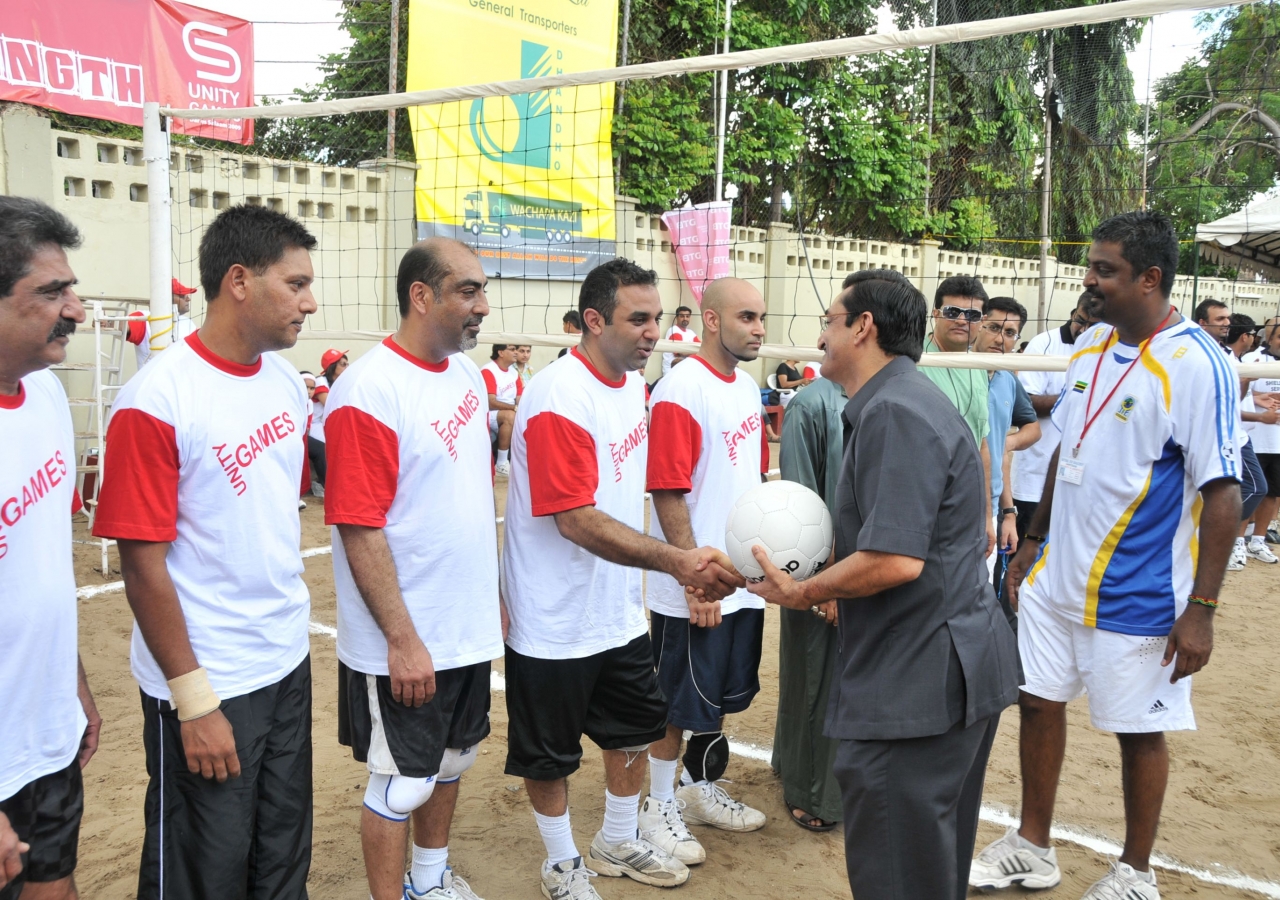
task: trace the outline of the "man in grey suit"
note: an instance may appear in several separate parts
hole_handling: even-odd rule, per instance
[[[1015,640],[985,573],[986,532],[983,467],[973,433],[941,390],[915,368],[922,350],[928,312],[924,297],[900,274],[888,271],[859,272],[831,306],[819,344],[825,353],[822,375],[843,385],[850,400],[844,411],[847,437],[833,513],[836,525],[835,563],[809,580],[798,583],[769,563],[763,548],[752,549],[767,577],[748,589],[781,606],[806,610],[837,599],[839,652],[827,720],[827,735],[839,741],[835,765],[843,799],[847,870],[857,900],[964,899],[987,761],[1001,711],[1018,698]]]

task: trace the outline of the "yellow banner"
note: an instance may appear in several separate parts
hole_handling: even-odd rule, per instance
[[[416,203],[420,234],[453,236],[476,247],[487,272],[508,277],[578,278],[615,252],[614,191],[611,146],[611,117],[615,86],[608,84],[413,108],[409,110],[418,164]],[[609,0],[410,0],[409,53],[406,90],[415,91],[610,67],[616,64],[617,2]]]

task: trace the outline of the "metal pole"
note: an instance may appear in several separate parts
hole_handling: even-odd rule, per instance
[[[1048,273],[1048,263],[1050,243],[1052,181],[1051,159],[1052,131],[1052,117],[1051,108],[1055,77],[1053,71],[1054,49],[1052,30],[1049,35],[1048,73],[1045,90],[1044,144],[1043,151],[1043,173],[1039,278],[1039,291],[1037,313],[1037,319],[1041,330],[1047,329]]]
[[[398,60],[400,4],[400,0],[391,0],[391,17],[389,73],[388,93],[398,93]],[[396,120],[397,110],[393,108],[387,111],[387,158],[395,159]]]
[[[935,90],[936,54],[936,45],[930,45],[927,121],[928,135],[931,145],[934,113]],[[932,152],[931,148],[925,159],[925,179],[924,212],[927,217],[931,211],[931,166]],[[937,0],[933,0],[932,9],[932,25],[936,27],[938,19],[937,8]]]
[[[1152,57],[1154,45],[1154,16],[1148,19],[1149,56],[1147,78],[1147,85],[1144,122],[1141,207],[1144,211],[1147,206],[1149,140],[1149,133],[1151,98],[1151,83]]]
[[[715,177],[715,200],[723,200],[723,173],[727,123],[727,100],[728,70],[724,69],[720,71],[719,90],[719,104]],[[725,0],[725,16],[723,52],[727,54],[730,48],[730,35],[732,0]]]
[[[169,139],[159,109],[159,102],[145,102],[143,110],[143,149],[147,170],[150,264],[149,300],[150,348],[153,354],[169,347],[173,334],[172,305],[172,250]]]
[[[624,0],[623,7],[621,53],[619,66],[627,66],[629,57],[629,38],[631,7],[631,0]],[[623,111],[624,105],[625,82],[618,82],[616,86],[615,115],[620,117]],[[620,190],[621,180],[622,154],[620,151],[615,160],[615,172],[614,191]]]

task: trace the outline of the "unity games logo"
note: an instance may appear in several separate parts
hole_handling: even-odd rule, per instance
[[[496,162],[533,168],[551,169],[552,131],[552,103],[550,90],[510,96],[516,112],[514,119],[502,114],[496,122],[487,119],[484,99],[474,99],[470,108],[470,130],[474,142],[485,157]],[[529,41],[521,41],[521,79],[553,75],[553,56],[549,47]],[[504,102],[500,107],[491,100],[489,112],[509,108]],[[513,128],[517,132],[514,141],[508,142],[507,137]]]

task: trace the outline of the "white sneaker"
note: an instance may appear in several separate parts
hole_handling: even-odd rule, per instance
[[[510,473],[510,462],[505,462],[503,463],[498,463],[495,467],[495,476],[509,477]]]
[[[298,504],[298,510],[304,510],[307,508],[307,504],[301,499],[299,499]]]
[[[570,860],[561,862],[553,866],[548,861],[544,861],[541,872],[541,891],[546,900],[602,900],[588,879],[598,874],[585,866],[584,859],[580,856]]]
[[[1264,542],[1258,541],[1251,541],[1246,549],[1247,556],[1264,563],[1273,564],[1280,562],[1280,559],[1268,548]]]
[[[597,832],[588,850],[588,858],[598,874],[611,877],[627,876],[639,882],[654,886],[672,888],[685,883],[689,878],[689,870],[684,864],[643,837],[615,844],[606,843],[601,832]]]
[[[1155,881],[1154,872],[1149,872],[1150,880],[1137,873],[1130,865],[1118,862],[1113,863],[1107,876],[1096,882],[1086,891],[1080,900],[1159,900],[1160,894]]]
[[[411,877],[406,873],[404,883],[404,900],[482,900],[470,888],[466,881],[459,877],[454,875],[451,867],[446,867],[442,880],[442,884],[423,893],[418,893],[413,889]]]
[[[1056,852],[1052,847],[1043,858],[1022,845],[1016,827],[1010,827],[1003,837],[985,847],[971,863],[969,883],[972,887],[989,890],[1006,888],[1019,883],[1023,888],[1044,889],[1055,887],[1061,881],[1061,873],[1056,860]]]
[[[318,499],[323,499],[324,495],[324,486],[314,481],[311,484],[311,494]]]
[[[687,823],[707,825],[732,832],[750,832],[763,828],[766,822],[765,814],[731,798],[717,782],[703,782],[698,784],[679,786],[676,791],[677,800],[684,802],[683,818]]]
[[[706,860],[705,849],[689,831],[683,820],[680,811],[684,804],[677,800],[660,801],[648,795],[641,806],[639,814],[639,826],[640,836],[674,857],[687,866],[698,865]]]
[[[1233,546],[1232,551],[1227,566],[1227,571],[1239,571],[1245,568],[1247,557],[1247,547],[1246,542],[1242,539],[1237,539]]]

